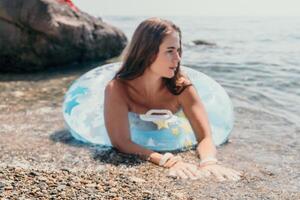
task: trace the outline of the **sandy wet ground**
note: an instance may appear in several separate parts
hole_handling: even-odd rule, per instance
[[[224,165],[244,172],[242,180],[235,182],[218,182],[212,177],[200,180],[179,180],[166,177],[167,170],[141,160],[134,156],[123,155],[113,150],[76,142],[64,127],[61,109],[64,94],[72,81],[87,69],[74,71],[54,72],[17,75],[5,74],[0,75],[0,178],[0,199],[47,199],[51,198],[58,199],[173,199],[300,199],[300,129],[286,120],[265,112],[242,107],[235,107],[236,119],[236,124],[229,143],[218,148],[218,158]],[[179,153],[185,160],[194,163],[198,162],[194,150]]]

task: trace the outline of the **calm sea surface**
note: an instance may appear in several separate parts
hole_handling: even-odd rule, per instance
[[[284,119],[297,126],[300,121],[300,18],[258,17],[163,17],[170,20],[181,27],[183,35],[183,53],[182,64],[186,66],[194,68],[212,77],[220,83],[227,91],[231,97],[236,108],[240,107],[270,114]],[[127,17],[105,16],[101,19],[118,27],[124,31],[128,38],[131,38],[133,32],[139,23],[148,17]],[[198,39],[216,43],[216,46],[195,46],[192,41]]]

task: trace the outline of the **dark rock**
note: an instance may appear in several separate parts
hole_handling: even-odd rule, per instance
[[[29,176],[38,176],[40,174],[34,171],[31,171],[29,174]]]
[[[127,43],[127,39],[123,32],[116,28],[103,22],[101,18],[97,18],[80,11],[76,11],[66,4],[61,3],[55,0],[0,0],[0,71],[32,71],[65,65],[69,63],[91,61],[99,61],[118,56]]]
[[[192,42],[196,45],[203,45],[212,46],[216,46],[216,43],[214,43],[202,40],[195,40]]]

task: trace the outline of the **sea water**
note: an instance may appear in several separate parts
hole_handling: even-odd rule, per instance
[[[282,118],[297,127],[300,119],[300,18],[292,17],[182,17],[169,16],[171,17],[163,17],[172,21],[180,27],[182,31],[183,51],[182,64],[200,71],[212,77],[216,80],[226,89],[233,101],[235,108],[249,109]],[[103,20],[121,29],[127,36],[130,39],[135,29],[139,23],[148,17],[139,16],[137,17],[115,16],[103,16]],[[203,40],[212,43],[216,45],[196,45],[192,42],[196,40]]]

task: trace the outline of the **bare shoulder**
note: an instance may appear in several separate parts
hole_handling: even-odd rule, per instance
[[[124,104],[126,102],[127,96],[125,90],[124,82],[123,84],[122,81],[114,79],[113,79],[106,85],[105,90],[105,99],[109,99],[111,101],[109,102],[120,103]]]
[[[182,104],[188,104],[199,100],[199,97],[197,92],[194,86],[189,83],[188,85],[178,97],[178,99],[181,105]]]
[[[124,91],[124,84],[119,80],[114,79],[110,81],[109,81],[105,88],[105,93],[106,95],[110,95],[123,96],[125,92]]]
[[[106,86],[106,90],[117,90],[121,89],[122,85],[121,81],[116,79],[112,79],[111,82],[110,80]]]

